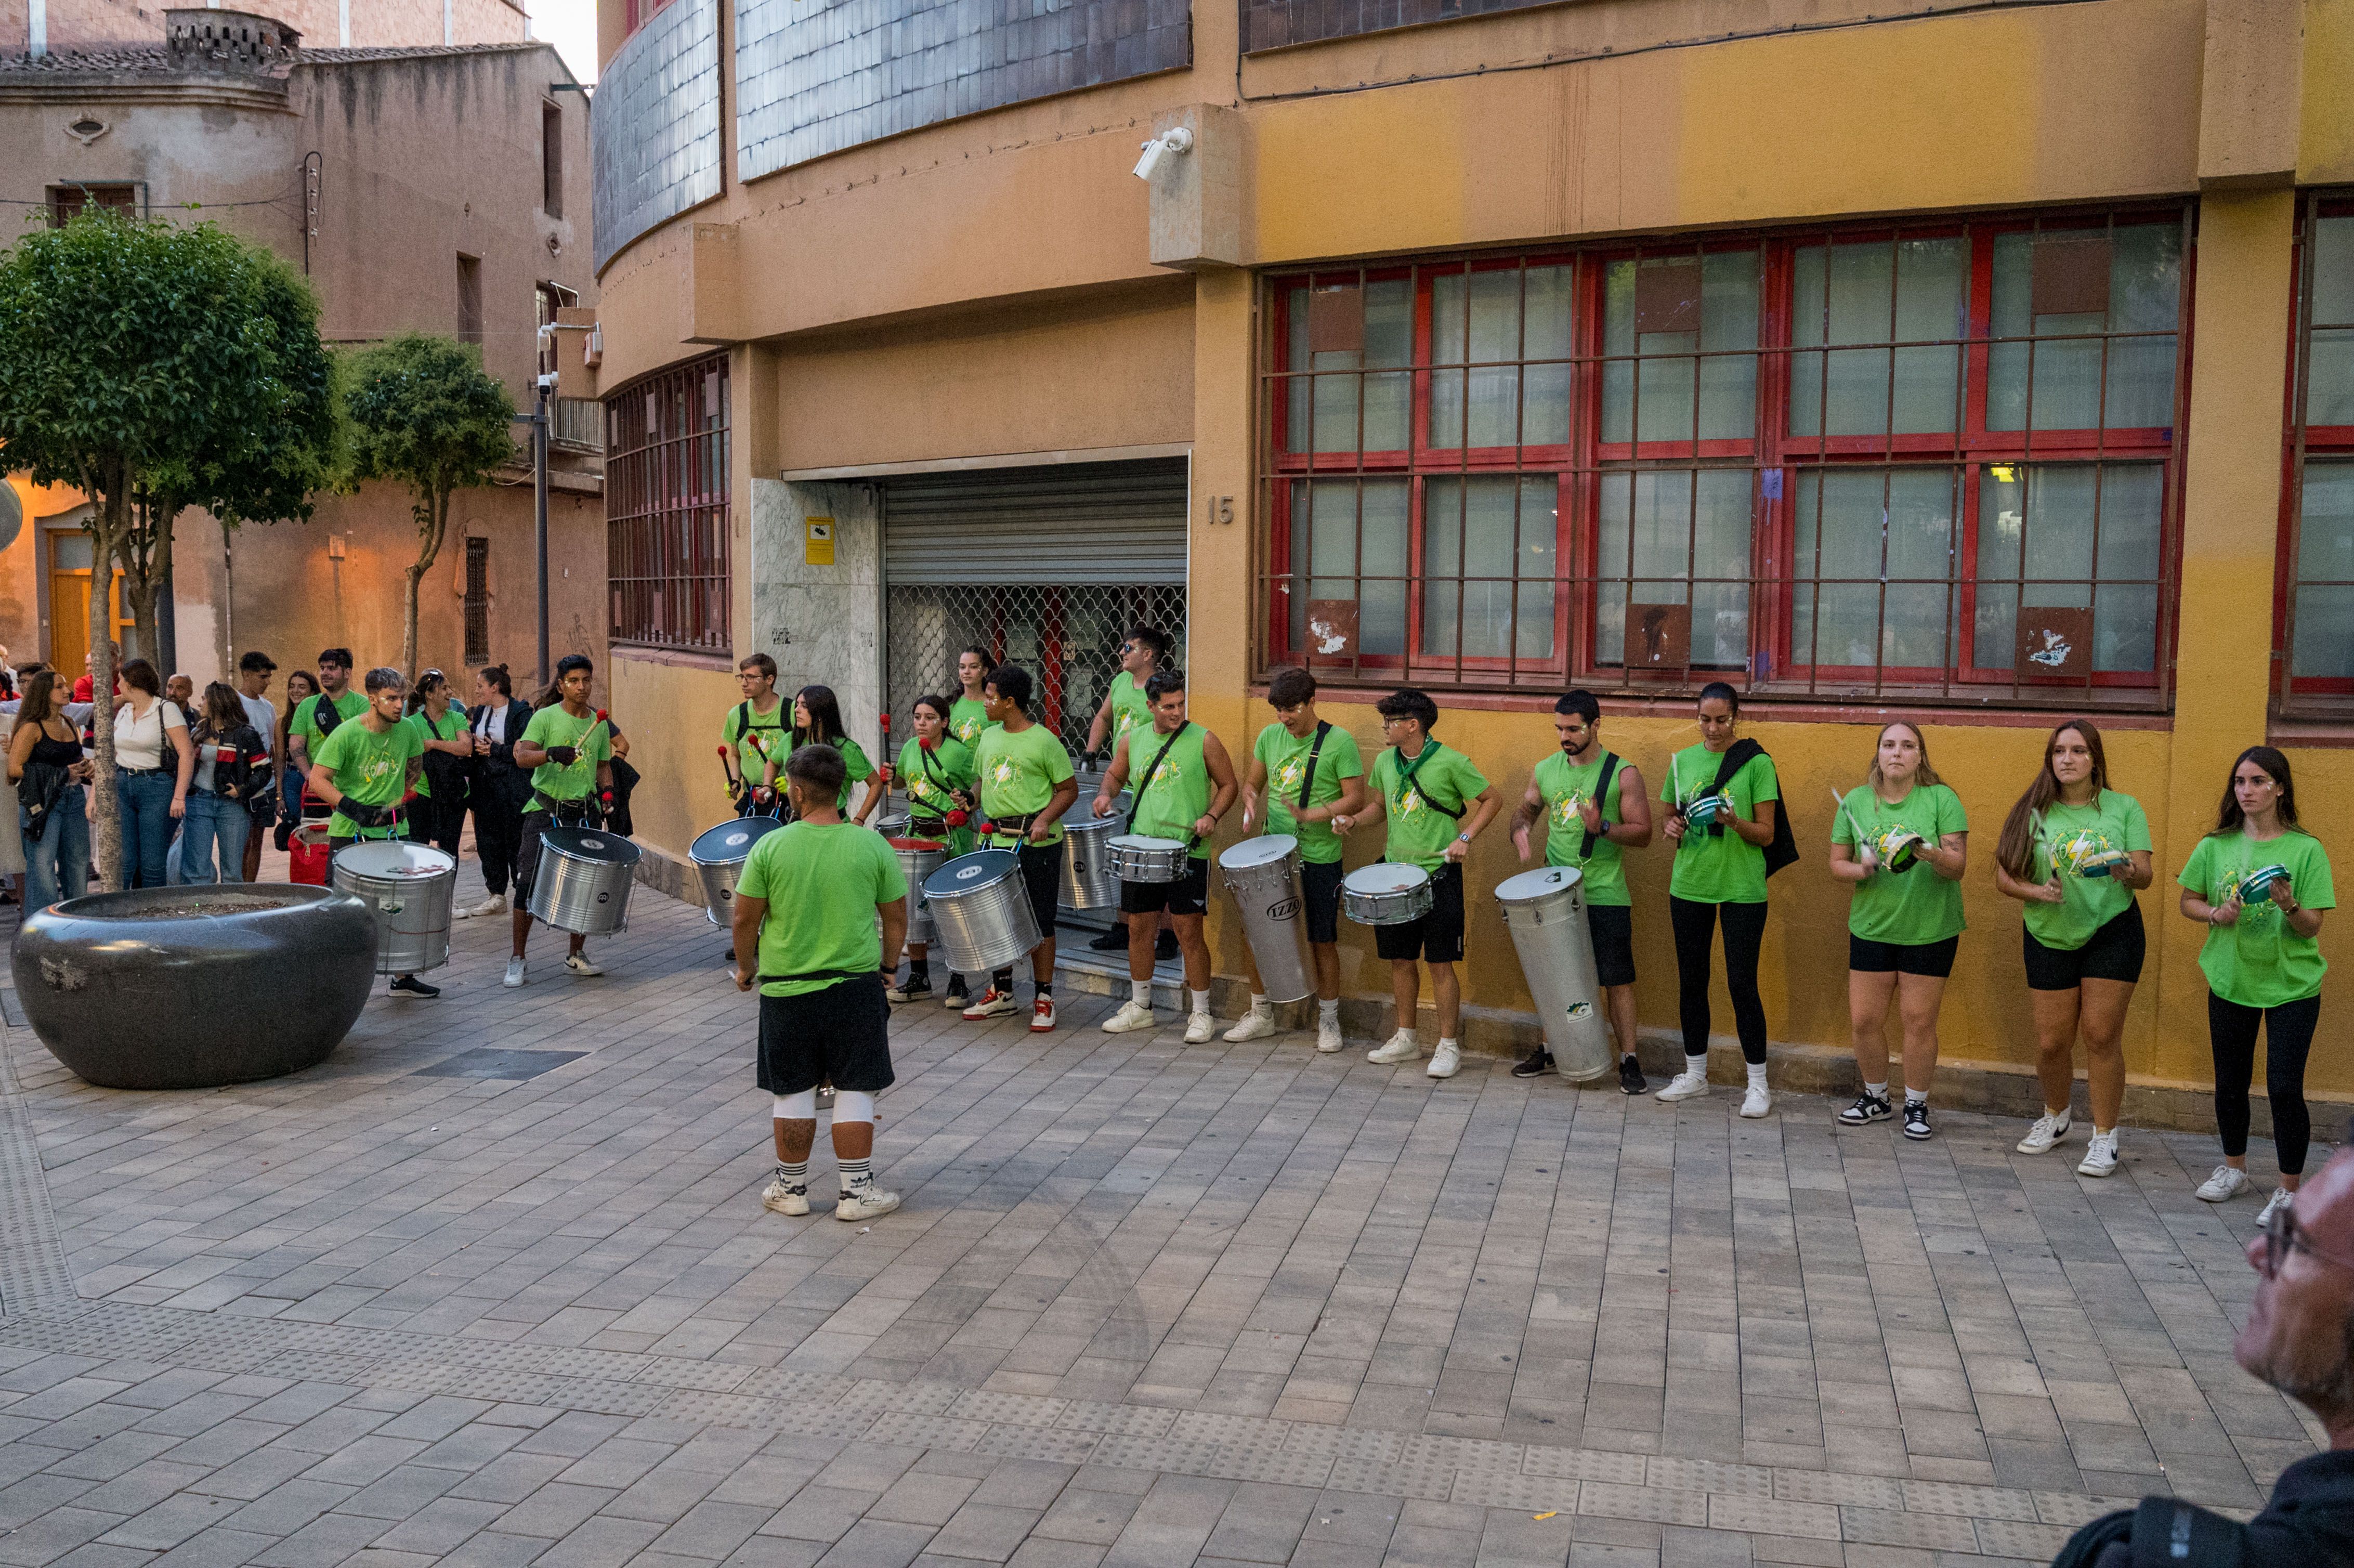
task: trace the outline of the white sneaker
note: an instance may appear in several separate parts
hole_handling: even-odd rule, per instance
[[[587,957],[586,952],[573,952],[567,954],[564,963],[566,969],[576,975],[586,977],[602,976],[605,971]]]
[[[1454,1076],[1460,1067],[1460,1051],[1458,1043],[1443,1040],[1437,1047],[1426,1071],[1427,1075],[1435,1079],[1443,1079]]]
[[[899,1194],[883,1190],[870,1183],[863,1187],[845,1189],[838,1198],[834,1213],[838,1221],[852,1222],[871,1219],[892,1212],[901,1204]]]
[[[2066,1136],[2071,1127],[2071,1114],[2064,1110],[2057,1113],[2046,1112],[2038,1118],[2026,1135],[2016,1145],[2017,1152],[2028,1154],[2040,1154],[2047,1151]]]
[[[2257,1219],[2256,1224],[2260,1230],[2265,1227],[2277,1211],[2293,1208],[2295,1193],[2284,1188],[2275,1190],[2271,1195]]]
[[[1759,1118],[1767,1116],[1771,1112],[1772,1101],[1768,1086],[1760,1083],[1751,1083],[1746,1087],[1738,1113],[1742,1118]]]
[[[1010,992],[1001,992],[992,987],[963,1009],[962,1017],[969,1021],[978,1021],[991,1017],[1016,1014],[1019,1011],[1018,1004]]]
[[[2223,1202],[2249,1189],[2250,1181],[2245,1172],[2225,1164],[2219,1164],[2208,1180],[2195,1190],[2194,1196],[2207,1202]]]
[[[457,918],[488,917],[506,914],[509,906],[504,894],[490,895],[477,904],[457,912]]]
[[[519,957],[510,958],[506,966],[503,984],[510,988],[521,988],[525,982],[525,959]]]
[[[1100,1027],[1104,1033],[1119,1033],[1154,1028],[1155,1019],[1150,1010],[1139,1004],[1132,999],[1122,1003],[1116,1012],[1103,1021]]]
[[[1338,1020],[1328,1022],[1320,1020],[1316,1046],[1317,1052],[1324,1054],[1336,1054],[1341,1050],[1344,1043],[1341,1031]]]
[[[1212,1014],[1204,1012],[1190,1013],[1183,1035],[1183,1042],[1187,1044],[1199,1044],[1208,1042],[1215,1032],[1214,1020]]]
[[[1663,1101],[1675,1101],[1703,1097],[1709,1092],[1709,1084],[1703,1070],[1688,1069],[1676,1075],[1670,1083],[1659,1091],[1656,1097]]]
[[[2095,1132],[2089,1140],[2085,1156],[2077,1168],[2077,1174],[2089,1177],[2105,1177],[2113,1173],[2118,1162],[2118,1132],[2113,1129],[2106,1133]]]
[[[1385,1044],[1368,1052],[1366,1059],[1373,1064],[1390,1065],[1417,1060],[1421,1054],[1418,1042],[1401,1030]]]
[[[769,1211],[790,1216],[807,1215],[811,1211],[806,1186],[788,1187],[779,1181],[773,1179],[762,1192],[763,1206]]]
[[[1251,1012],[1235,1026],[1225,1032],[1223,1038],[1229,1043],[1238,1043],[1271,1036],[1278,1033],[1270,1015]]]

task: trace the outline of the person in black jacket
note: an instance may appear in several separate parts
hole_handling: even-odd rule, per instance
[[[503,664],[479,670],[476,678],[477,704],[467,715],[474,744],[468,793],[474,816],[476,843],[488,895],[478,904],[458,911],[458,917],[493,916],[508,913],[507,890],[512,879],[523,814],[530,795],[529,771],[515,767],[512,747],[522,736],[533,711],[531,705],[513,696],[511,675]]]
[[[2296,1461],[2281,1472],[2266,1507],[2245,1523],[2171,1497],[2147,1497],[2137,1509],[2110,1514],[2080,1529],[2054,1560],[2056,1568],[2256,1568],[2272,1564],[2337,1568],[2354,1563],[2354,1151],[2341,1151],[2282,1206],[2245,1245],[2245,1255],[2259,1278],[2234,1345],[2234,1357],[2243,1371],[2313,1412],[2328,1436],[2329,1449]]]
[[[244,845],[253,824],[249,800],[271,789],[270,744],[254,726],[235,687],[215,681],[205,688],[201,714],[196,716],[190,738],[197,752],[182,830],[180,874],[182,884],[192,885],[243,881]]]

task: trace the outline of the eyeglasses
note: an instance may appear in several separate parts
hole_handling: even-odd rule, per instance
[[[2283,1258],[2292,1250],[2300,1251],[2321,1261],[2354,1270],[2354,1259],[2327,1252],[2314,1245],[2298,1226],[2292,1207],[2276,1209],[2262,1229],[2266,1245],[2262,1271],[2267,1278],[2276,1277]]]

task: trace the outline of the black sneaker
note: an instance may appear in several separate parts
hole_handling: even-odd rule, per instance
[[[1173,932],[1164,931],[1159,935],[1155,948],[1155,960],[1163,962],[1176,960],[1180,956],[1179,944]]]
[[[1620,1060],[1618,1075],[1622,1092],[1630,1096],[1640,1096],[1648,1093],[1648,1086],[1637,1058],[1628,1054]]]
[[[1540,1046],[1529,1055],[1517,1063],[1511,1070],[1511,1075],[1520,1078],[1532,1078],[1554,1071],[1555,1064],[1550,1053]]]
[[[886,1000],[894,1004],[931,998],[934,992],[928,977],[911,977],[906,983],[893,985],[885,990]]]
[[[1087,943],[1089,949],[1096,951],[1125,951],[1129,944],[1126,927],[1115,925],[1108,931]]]
[[[1923,1140],[1930,1139],[1933,1135],[1929,1118],[1927,1102],[1907,1101],[1903,1109],[1903,1132],[1909,1139]]]
[[[1843,1126],[1859,1127],[1891,1118],[1894,1111],[1886,1097],[1866,1093],[1861,1095],[1853,1104],[1838,1113],[1838,1119]]]
[[[397,977],[390,981],[389,993],[396,995],[411,995],[422,998],[431,998],[440,996],[440,988],[424,982],[412,975]]]

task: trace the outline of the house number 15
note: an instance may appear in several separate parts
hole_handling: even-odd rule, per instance
[[[1205,522],[1212,524],[1230,524],[1235,521],[1234,511],[1234,496],[1212,496],[1205,499]]]

